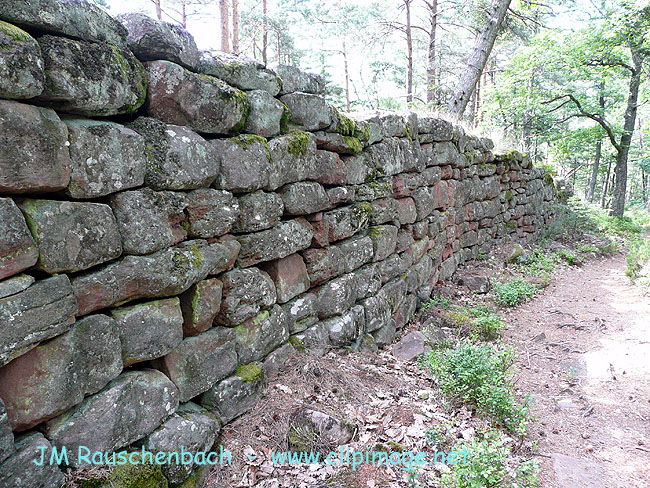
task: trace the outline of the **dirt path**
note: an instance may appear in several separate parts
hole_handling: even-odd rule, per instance
[[[564,269],[556,276],[551,285],[530,302],[505,315],[508,325],[503,341],[516,347],[520,360],[516,380],[519,393],[533,393],[535,401],[531,412],[539,421],[532,426],[529,439],[538,443],[542,464],[540,486],[546,488],[617,487],[650,487],[650,300],[640,294],[624,274],[625,258],[618,255],[589,262],[581,268]]]

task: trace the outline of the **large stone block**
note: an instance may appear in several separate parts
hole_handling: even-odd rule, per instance
[[[217,382],[225,378],[233,372],[237,366],[237,357],[234,330],[221,327],[215,327],[199,335],[185,338],[174,350],[157,362],[161,370],[174,382],[180,393],[180,401],[184,402],[206,391]]]
[[[234,56],[230,54],[221,52],[215,53],[201,52],[200,72],[218,77],[227,83],[243,90],[263,90],[274,96],[278,94],[282,83],[274,71],[268,69],[260,62],[245,56]]]
[[[380,226],[370,227],[368,230],[368,235],[372,240],[374,256],[373,257],[373,261],[380,261],[385,259],[395,251],[397,241],[398,227],[391,225],[384,225]]]
[[[389,138],[371,146],[367,150],[367,157],[369,161],[375,169],[376,174],[384,176],[394,175],[419,169],[423,169],[424,166],[420,148],[417,142],[411,142],[405,139],[397,138]]]
[[[28,228],[23,215],[12,199],[8,198],[0,198],[0,280],[17,273],[35,264],[39,255],[37,246]]]
[[[256,365],[243,365],[236,370],[235,374],[219,383],[202,395],[200,402],[205,408],[216,413],[223,423],[227,423],[251,409],[260,399],[265,385],[265,378],[262,369]]]
[[[321,76],[303,71],[298,68],[289,65],[279,64],[273,67],[282,80],[282,89],[280,93],[284,94],[296,92],[301,92],[315,94],[323,94],[325,90],[325,80]]]
[[[323,217],[323,221],[327,228],[328,238],[329,242],[333,242],[339,240],[352,236],[362,229],[367,227],[370,222],[372,214],[372,208],[369,203],[364,202],[348,206],[339,208],[326,212]]]
[[[311,248],[306,250],[302,254],[311,284],[313,286],[322,284],[344,272],[344,263],[341,251],[338,247],[332,246],[320,249]]]
[[[0,465],[0,486],[8,488],[61,488],[66,482],[65,476],[55,463],[51,464],[47,460],[40,467],[34,462],[40,460],[42,453],[50,454],[52,446],[41,433],[35,432],[20,438],[16,443],[16,452]]]
[[[147,160],[145,180],[145,184],[153,189],[166,190],[189,190],[209,186],[215,179],[219,170],[219,157],[211,144],[189,128],[176,125],[171,125],[149,117],[140,117],[128,126],[144,136],[146,143],[145,153]]]
[[[189,336],[196,335],[207,330],[212,327],[213,322],[220,309],[222,297],[223,283],[219,280],[215,278],[200,281],[180,296],[181,307],[183,315],[183,332],[185,336]]]
[[[9,278],[0,281],[0,298],[4,298],[18,293],[26,289],[32,284],[36,281],[32,275],[22,274],[15,275]]]
[[[35,283],[20,293],[0,299],[0,323],[12,325],[0,327],[0,365],[3,365],[32,348],[38,342],[58,335],[68,330],[74,322],[74,316],[77,311],[77,303],[66,275],[59,275]]]
[[[362,154],[354,156],[341,156],[334,152],[318,150],[316,156],[318,172],[315,175],[314,179],[322,184],[331,185],[348,185],[364,183],[373,173],[373,169],[368,162],[367,157]]]
[[[306,267],[302,257],[298,254],[291,255],[259,266],[270,276],[275,285],[278,303],[284,303],[308,290],[310,286],[310,282]]]
[[[0,0],[0,18],[40,32],[49,32],[90,41],[103,42],[117,46],[124,46],[126,42],[126,31],[120,23],[103,9],[93,2],[82,0],[63,2],[56,0]]]
[[[303,215],[315,213],[330,208],[330,203],[329,198],[323,187],[319,183],[313,182],[299,182],[287,185],[280,189],[279,194],[284,204],[284,210],[287,215]]]
[[[240,211],[239,202],[229,191],[201,188],[188,193],[186,199],[187,205],[185,209],[186,217],[184,224],[189,236],[194,237],[208,238],[222,235],[230,231],[233,225],[237,221]]]
[[[363,145],[358,138],[337,133],[319,131],[314,134],[318,148],[342,154],[356,154],[361,153],[363,149]]]
[[[270,229],[251,234],[242,235],[237,238],[242,246],[237,260],[238,265],[244,267],[271,260],[285,257],[300,250],[308,248],[311,243],[313,233],[311,225],[304,218],[300,217],[296,219],[282,222]]]
[[[236,193],[254,191],[266,187],[268,183],[268,178],[271,156],[269,146],[265,138],[260,137],[243,135],[235,138],[213,140],[212,143],[221,162],[221,169],[214,184],[215,188],[232,191]]]
[[[270,307],[276,303],[277,296],[274,284],[268,275],[256,267],[244,269],[236,269],[224,274],[221,278],[223,283],[223,297],[220,312],[216,320],[217,323],[232,326],[236,325],[251,317],[257,315],[261,309]]]
[[[366,124],[369,126],[370,136],[370,141],[376,142],[386,138],[407,137],[415,137],[418,131],[417,124],[417,118],[412,116],[413,114],[401,114],[396,112],[384,111],[376,111],[364,113],[354,113],[354,119],[357,125]]]
[[[454,134],[454,127],[452,123],[446,120],[426,115],[418,115],[418,134],[425,134],[432,137],[426,138],[427,142],[435,142],[452,141]]]
[[[44,87],[44,68],[39,45],[28,33],[13,25],[0,20],[0,46],[2,46],[2,61],[0,65],[0,97],[12,99],[31,98],[41,94]]]
[[[332,122],[330,114],[330,107],[322,96],[299,92],[283,95],[280,99],[282,103],[286,104],[289,109],[289,123],[290,127],[303,130],[312,131],[323,129],[329,127]]]
[[[52,443],[59,447],[64,446],[74,453],[79,452],[79,446],[84,446],[91,451],[114,451],[140,439],[150,433],[175,411],[179,404],[179,394],[177,388],[162,372],[154,370],[124,371],[120,376],[112,381],[100,392],[87,398],[77,407],[47,422],[43,429],[45,434]],[[70,465],[75,466],[82,465],[76,455],[69,457]]]
[[[287,107],[265,90],[254,90],[247,93],[250,104],[250,111],[243,129],[246,133],[255,134],[264,137],[272,137],[280,134],[283,130],[286,131],[289,114]]]
[[[46,35],[38,39],[44,61],[45,75],[45,89],[37,99],[61,111],[90,116],[106,116],[134,113],[144,103],[147,84],[147,76],[143,67],[128,49],[104,44],[62,38]]]
[[[128,46],[138,59],[146,61],[165,60],[179,64],[191,69],[197,68],[199,61],[199,51],[193,38],[184,28],[171,23],[157,20],[141,13],[128,13],[118,16],[119,20],[125,27],[128,32],[127,40]]]
[[[289,326],[287,317],[283,310],[279,305],[275,305],[272,309],[262,311],[258,315],[247,320],[235,328],[237,347],[237,351],[240,364],[256,361],[258,362],[289,339]]]
[[[356,283],[356,278],[354,274],[349,273],[328,282],[322,286],[316,291],[317,295],[316,310],[319,318],[321,319],[341,314],[349,310],[357,299],[356,292],[357,288]]]
[[[82,401],[84,396],[95,393],[120,374],[122,367],[120,340],[114,321],[105,315],[93,315],[80,320],[66,333],[33,349],[12,361],[0,370],[0,397],[4,399],[6,408],[13,430],[22,431],[30,428],[61,413]]]
[[[166,299],[144,302],[129,306],[112,309],[110,313],[115,321],[121,344],[121,356],[125,367],[135,363],[150,360],[164,356],[181,343],[183,336],[183,318],[178,297]]]
[[[220,430],[220,422],[211,414],[194,403],[188,403],[179,407],[176,413],[168,419],[155,431],[144,439],[143,445],[147,450],[155,453],[160,452],[167,453],[184,451],[192,454],[192,460],[196,454],[209,452],[215,442]],[[168,464],[161,465],[162,472],[170,483],[177,485],[190,476],[196,464],[186,459],[178,463],[173,461]]]
[[[282,198],[275,193],[268,193],[261,191],[258,191],[238,197],[238,202],[240,210],[239,216],[237,221],[233,226],[233,232],[238,233],[247,233],[260,231],[272,227],[278,223],[283,213],[284,206]]]
[[[401,198],[396,200],[397,206],[397,218],[402,225],[416,223],[418,215],[417,211],[417,207],[413,198],[408,197],[406,198]]]
[[[324,355],[330,350],[331,346],[329,340],[329,332],[322,322],[319,322],[314,325],[290,337],[289,341],[299,353],[305,353],[320,357]]]
[[[347,312],[340,316],[335,317],[322,321],[322,326],[328,331],[330,343],[335,347],[344,347],[350,344],[364,332],[365,317],[363,306],[357,305]]]
[[[243,128],[249,109],[249,103],[245,93],[228,85],[219,79],[209,76],[195,74],[176,64],[166,61],[154,61],[145,63],[150,82],[147,94],[147,114],[170,124],[188,126],[197,132],[213,134],[226,134],[237,132]]]
[[[314,179],[314,175],[320,171],[316,163],[316,148],[315,139],[312,134],[301,131],[295,131],[290,134],[271,139],[268,144],[270,153],[269,179],[264,189],[273,191],[288,183],[292,183],[308,179]]]
[[[71,170],[68,146],[68,134],[66,126],[52,110],[0,99],[0,192],[13,194],[31,192],[36,193],[57,191],[63,189],[68,185]]]
[[[223,264],[228,258],[228,249],[220,242],[209,244],[202,240],[194,240],[145,256],[128,256],[94,270],[75,276],[71,282],[79,305],[79,315],[83,315],[99,309],[135,299],[173,296],[181,293],[210,274],[223,271]]]
[[[365,328],[366,332],[374,332],[390,324],[392,320],[392,314],[391,305],[388,299],[385,295],[377,295],[366,299],[361,302],[365,311]]]
[[[414,192],[413,199],[415,203],[417,215],[417,220],[422,220],[425,218],[436,208],[436,191],[435,187],[421,187]]]
[[[300,332],[304,330],[317,322],[318,320],[315,310],[316,296],[314,293],[308,292],[282,305],[286,315],[290,332],[295,333]]]
[[[103,204],[44,200],[20,199],[18,204],[25,216],[28,225],[38,244],[39,252],[37,268],[52,274],[63,272],[73,272],[83,270],[118,257],[123,251],[117,223],[109,206]]]
[[[73,118],[63,119],[68,128],[69,148],[72,171],[69,185],[66,191],[71,197],[80,199],[95,198],[142,185],[144,181],[147,162],[145,154],[145,140],[133,130],[112,122]]]
[[[335,244],[327,249],[338,249],[341,254],[342,271],[348,273],[355,270],[364,264],[370,262],[373,256],[373,243],[371,238],[367,236],[355,236]]]
[[[185,218],[184,210],[187,204],[185,194],[171,191],[154,191],[149,188],[145,187],[137,190],[130,190],[111,195],[108,201],[114,213],[121,236],[123,252],[127,254],[143,255],[151,253],[175,244],[185,239],[187,234],[182,224]]]

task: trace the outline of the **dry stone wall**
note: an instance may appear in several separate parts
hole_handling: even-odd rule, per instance
[[[389,344],[439,280],[449,279],[459,265],[507,239],[531,240],[552,217],[553,183],[521,153],[494,155],[492,141],[466,134],[462,128],[432,116],[412,113],[343,114],[326,102],[324,79],[289,66],[268,68],[254,60],[198,51],[192,37],[181,28],[134,13],[116,19],[86,1],[0,0],[0,369],[0,485],[4,487],[60,487],[64,477],[59,466],[33,464],[41,446],[68,447],[68,466],[78,467],[77,448],[106,452],[143,446],[154,451],[207,450],[214,444],[221,426],[247,410],[260,397],[265,381],[296,351],[320,354],[338,346],[369,350]],[[190,466],[164,466],[162,484],[193,486],[201,482]]]

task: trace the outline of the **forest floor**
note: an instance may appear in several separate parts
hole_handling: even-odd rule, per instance
[[[534,394],[535,401],[530,413],[538,419],[528,434],[538,442],[538,450],[542,458],[540,486],[547,488],[616,487],[650,487],[650,300],[642,295],[625,274],[625,259],[619,254],[608,257],[589,261],[584,266],[561,269],[546,289],[533,299],[503,316],[507,323],[503,340],[516,348],[519,359],[515,379],[518,390]]]
[[[332,350],[321,359],[302,355],[291,358],[284,371],[270,382],[262,400],[252,410],[224,428],[220,440],[233,454],[233,465],[212,471],[208,487],[274,487],[342,488],[470,486],[537,486],[545,488],[638,488],[650,486],[650,302],[624,273],[626,259],[620,254],[591,254],[580,266],[560,264],[533,299],[514,308],[498,308],[506,323],[501,335],[501,345],[515,348],[513,390],[517,398],[532,395],[527,435],[521,439],[499,428],[500,440],[494,444],[484,444],[495,424],[477,413],[473,407],[446,401],[435,379],[417,360],[407,362],[394,358],[390,349],[368,354]],[[456,450],[458,445],[477,446],[492,457],[465,471],[434,463],[418,467],[360,465],[353,470],[349,464],[329,466],[321,464],[279,465],[272,460],[273,453],[289,450],[288,434],[294,413],[305,406],[357,424],[356,436],[343,449],[353,451],[424,452],[429,461],[441,446]],[[522,275],[502,263],[507,250],[497,251],[490,260],[471,264],[459,271],[456,282],[469,275],[489,275],[494,282]],[[455,282],[438,291],[455,303],[493,303],[493,294],[477,295]],[[517,467],[525,465],[527,460],[537,460],[540,469],[537,485],[525,476],[512,485]],[[401,334],[422,328],[427,315],[425,310]],[[495,485],[480,481],[507,473],[512,476]],[[436,442],[437,435],[447,439],[445,443]]]

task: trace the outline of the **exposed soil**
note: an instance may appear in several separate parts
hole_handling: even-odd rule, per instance
[[[539,452],[547,457],[557,453],[589,462],[584,470],[577,461],[566,462],[543,456],[540,486],[547,488],[614,487],[650,487],[650,301],[639,292],[624,273],[625,259],[620,255],[590,261],[582,267],[573,267],[560,270],[550,285],[533,300],[504,315],[508,325],[503,339],[517,348],[519,358],[517,384],[519,391],[533,394],[536,401],[531,413],[539,420],[532,426],[530,437],[538,442]]]
[[[625,275],[624,256],[591,257],[583,266],[559,267],[548,286],[527,304],[501,312],[507,322],[502,341],[515,347],[517,354],[516,392],[520,395],[535,395],[531,414],[539,420],[531,424],[525,445],[517,446],[523,454],[541,459],[540,488],[650,487],[650,301],[639,292]],[[416,362],[406,363],[393,358],[389,349],[374,355],[332,351],[322,358],[294,357],[280,375],[271,380],[261,403],[225,428],[220,441],[233,453],[233,466],[216,469],[210,476],[209,487],[409,487],[408,473],[399,468],[364,466],[354,471],[345,466],[272,466],[269,451],[287,450],[287,433],[292,413],[302,405],[357,423],[358,433],[346,448],[361,450],[382,447],[426,452],[429,458],[436,451],[427,437],[427,431],[454,419],[453,436],[469,440],[487,423],[463,409],[450,411],[429,375],[420,370]],[[512,271],[502,266],[503,250],[494,260],[472,264],[458,273],[505,277]],[[458,301],[487,301],[487,295],[477,296],[457,284],[444,289]],[[441,468],[429,465],[419,473],[417,481],[423,486],[437,486]],[[417,329],[420,325],[416,319],[407,329]]]

